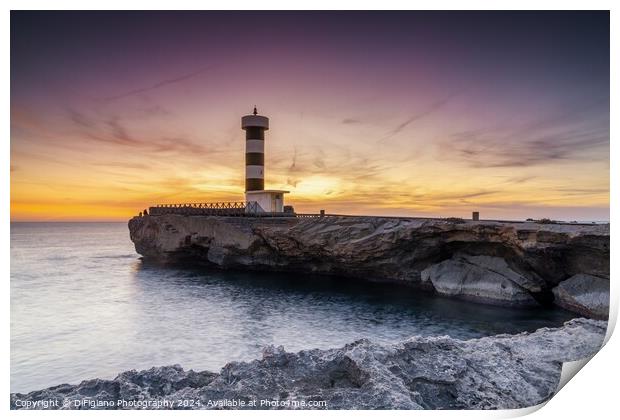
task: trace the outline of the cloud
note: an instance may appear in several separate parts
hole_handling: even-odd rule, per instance
[[[98,142],[141,149],[147,151],[158,153],[176,152],[190,155],[203,154],[208,152],[212,154],[220,152],[213,148],[207,149],[205,146],[197,144],[181,136],[163,136],[156,138],[142,138],[139,136],[131,134],[129,129],[122,118],[117,116],[113,116],[101,118],[95,118],[71,109],[68,110],[70,120],[79,131],[79,134],[84,137]]]
[[[302,181],[298,179],[295,179],[288,177],[286,181],[286,184],[291,186],[293,187],[297,187],[298,183]]]
[[[505,182],[505,183],[510,184],[522,184],[537,178],[534,176],[521,176],[519,177],[514,177],[508,178]]]
[[[316,155],[313,161],[313,165],[317,168],[321,169],[325,169],[326,167],[325,158],[327,155],[323,149],[322,148],[318,148]]]
[[[151,168],[145,164],[127,162],[111,161],[106,162],[96,162],[91,165],[103,167],[111,167],[127,169],[141,169],[148,170]]]
[[[50,122],[40,115],[42,114],[27,107],[11,105],[10,112],[10,118],[11,134],[12,136],[18,133],[34,136],[41,140],[52,140],[54,136],[49,133]]]
[[[89,128],[95,127],[96,123],[82,113],[68,107],[67,111],[72,122],[79,126]]]
[[[291,186],[296,187],[301,180],[295,173],[300,172],[300,168],[298,168],[297,163],[297,147],[294,147],[293,154],[290,166],[288,166],[287,171],[288,176],[287,177],[287,185]]]
[[[305,146],[312,149],[307,151],[297,145],[287,159],[280,157],[269,158],[270,172],[277,173],[284,175],[286,184],[294,188],[307,179],[317,176],[328,179],[335,180],[343,186],[350,185],[360,186],[367,185],[375,186],[384,184],[386,172],[394,167],[394,159],[383,160],[379,159],[370,159],[361,153],[350,153],[349,149],[345,148],[343,153],[327,153],[320,147]],[[340,191],[332,189],[330,195],[337,195]]]
[[[499,190],[492,190],[490,191],[481,191],[462,194],[457,194],[449,196],[451,199],[466,200],[468,199],[491,195],[503,192]]]
[[[357,124],[361,123],[361,121],[357,119],[350,118],[346,118],[342,120],[342,124]]]
[[[113,117],[106,122],[106,123],[110,129],[113,137],[123,143],[132,144],[136,144],[141,142],[135,140],[129,136],[127,130],[120,122],[120,118],[116,117]]]
[[[321,157],[316,157],[313,162],[314,166],[321,169],[324,169],[326,165],[324,159]]]
[[[294,150],[291,164],[288,169],[289,171],[290,172],[295,172],[293,171],[297,170],[297,147],[294,147]]]
[[[381,139],[377,142],[381,143],[393,137],[401,132],[408,126],[414,122],[419,120],[437,111],[443,107],[452,100],[455,96],[459,94],[460,92],[449,95],[445,98],[431,104],[424,110],[413,115],[406,120],[396,126]]]
[[[162,152],[173,151],[177,151],[186,152],[190,154],[203,154],[208,153],[210,154],[219,153],[220,151],[213,148],[208,148],[202,145],[197,144],[183,137],[164,137],[155,141],[154,147],[156,151]]]
[[[159,105],[153,105],[151,106],[145,107],[142,111],[145,116],[150,117],[164,117],[172,115],[172,112],[171,112],[167,109]]]
[[[609,114],[609,97],[603,97],[585,104],[573,105],[554,115],[539,119],[523,125],[514,130],[510,137],[514,138],[529,133],[571,124],[584,120],[587,116],[600,116],[602,111]]]
[[[607,187],[577,188],[570,186],[566,187],[550,187],[545,189],[551,192],[556,192],[560,193],[564,196],[579,196],[581,197],[587,195],[609,195],[609,188]]]
[[[440,143],[440,156],[445,159],[463,161],[471,167],[480,168],[507,167],[526,167],[553,161],[568,160],[593,159],[588,153],[609,145],[609,109],[597,109],[603,102],[598,101],[595,105],[590,104],[580,108],[573,108],[560,114],[512,127],[491,128],[465,131],[455,133]],[[608,154],[602,153],[600,158],[608,158]]]
[[[101,98],[99,100],[107,102],[113,101],[136,95],[146,93],[150,91],[158,89],[169,85],[186,81],[199,75],[203,73],[212,68],[212,66],[206,66],[190,73],[173,78],[160,81],[151,85],[130,90],[126,92],[119,94]]]
[[[499,134],[498,136],[463,136],[456,135],[448,142],[443,144],[442,151],[443,155],[449,154],[454,158],[465,161],[469,166],[481,168],[504,167],[518,167],[531,166],[541,163],[569,159],[581,159],[580,153],[609,143],[609,135],[605,130],[596,129],[583,131],[575,130],[566,130],[552,134],[530,133],[517,142],[510,142],[502,141],[508,136]]]

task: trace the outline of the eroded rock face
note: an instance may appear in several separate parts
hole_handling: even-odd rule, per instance
[[[308,272],[351,277],[374,281],[395,282],[432,289],[454,297],[475,298],[486,302],[526,306],[536,303],[549,304],[554,300],[552,289],[562,281],[579,273],[609,279],[609,225],[563,225],[524,223],[477,222],[455,223],[434,219],[398,219],[374,217],[277,218],[242,218],[167,215],[136,217],[129,221],[130,236],[138,252],[147,259],[163,263],[186,261],[222,268]],[[428,270],[426,280],[422,281],[423,270]]]
[[[609,279],[602,278],[583,274],[578,274],[562,282],[553,289],[556,304],[564,308],[581,314],[590,317],[598,319],[608,319],[610,302]]]
[[[431,266],[422,271],[421,276],[422,282],[430,282],[437,293],[446,296],[455,296],[481,302],[504,304],[519,306],[537,306],[537,302],[532,296],[531,292],[541,292],[540,283],[526,278],[509,268],[505,260],[498,257],[461,255]]]
[[[603,342],[606,322],[575,318],[559,328],[544,328],[532,333],[496,336],[464,341],[443,337],[413,337],[408,340],[390,345],[380,345],[363,339],[332,350],[307,350],[289,354],[281,347],[267,347],[261,360],[228,363],[219,373],[186,371],[177,365],[141,371],[124,372],[112,380],[95,379],[76,385],[61,385],[32,393],[11,395],[11,409],[22,408],[24,401],[59,400],[116,401],[120,399],[136,401],[189,400],[200,402],[188,408],[219,408],[223,400],[250,401],[325,401],[326,405],[305,408],[350,409],[502,409],[528,407],[549,399],[555,391],[560,377],[562,362],[586,358],[597,352]],[[272,405],[255,408],[290,408],[294,405]],[[78,408],[68,403],[64,409]]]

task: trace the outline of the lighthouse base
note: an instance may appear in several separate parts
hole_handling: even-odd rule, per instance
[[[246,202],[254,202],[258,205],[256,207],[258,212],[279,213],[284,213],[284,194],[289,193],[289,191],[281,190],[257,190],[255,191],[247,191],[245,194]]]

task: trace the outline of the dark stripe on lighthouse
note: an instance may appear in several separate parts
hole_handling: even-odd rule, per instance
[[[264,153],[246,153],[246,166],[249,165],[259,165],[264,166]]]
[[[246,191],[252,191],[263,190],[264,188],[264,179],[252,178],[246,178],[245,183],[245,187]]]
[[[248,127],[244,130],[246,130],[246,140],[252,140],[250,139],[260,140],[264,140],[264,131],[265,131],[263,127]]]

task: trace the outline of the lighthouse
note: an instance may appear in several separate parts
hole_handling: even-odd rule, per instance
[[[252,114],[243,116],[241,120],[241,127],[245,132],[246,136],[245,146],[245,194],[246,202],[251,203],[256,203],[257,211],[269,213],[282,213],[284,209],[284,194],[289,192],[282,190],[264,190],[265,168],[265,131],[269,129],[269,118],[259,114],[255,105]]]
[[[265,131],[269,129],[269,118],[258,114],[256,107],[254,107],[253,114],[242,117],[242,129],[245,130],[246,137],[245,170],[245,192],[252,191],[264,190],[264,149]]]

